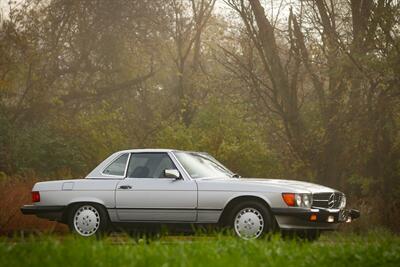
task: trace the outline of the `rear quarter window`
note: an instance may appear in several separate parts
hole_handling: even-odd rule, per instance
[[[120,156],[116,159],[109,165],[104,169],[102,173],[106,175],[120,176],[124,176],[127,162],[129,155],[128,153]]]

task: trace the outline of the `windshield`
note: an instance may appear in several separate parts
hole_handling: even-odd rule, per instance
[[[174,152],[174,153],[182,165],[191,177],[195,179],[197,178],[214,177],[231,177],[235,175],[220,163],[210,156],[206,154],[197,153],[191,152]]]

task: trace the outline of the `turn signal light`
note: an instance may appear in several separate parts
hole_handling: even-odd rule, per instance
[[[295,194],[293,193],[282,193],[282,196],[285,203],[289,206],[295,206]]]
[[[37,191],[33,191],[32,193],[31,191],[32,198],[32,202],[40,202],[40,193]]]
[[[317,219],[317,215],[316,214],[312,214],[310,217],[310,221],[316,221]]]

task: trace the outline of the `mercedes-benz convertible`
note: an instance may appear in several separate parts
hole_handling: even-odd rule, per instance
[[[342,222],[350,222],[359,216],[359,211],[352,209],[346,209],[346,196],[341,192],[318,184],[292,180],[242,178],[228,169],[207,153],[162,149],[134,149],[116,152],[103,161],[83,179],[48,181],[36,183],[32,190],[32,204],[21,207],[22,214],[30,214],[67,224],[72,231],[82,236],[97,235],[109,230],[112,226],[125,225],[162,224],[173,225],[214,224],[231,228],[236,235],[245,239],[261,238],[265,233],[277,230],[300,230],[314,237],[320,230],[334,230]]]

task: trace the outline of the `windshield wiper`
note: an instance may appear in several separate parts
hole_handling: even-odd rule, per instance
[[[241,176],[239,174],[235,173],[231,175],[231,178],[241,178]]]

